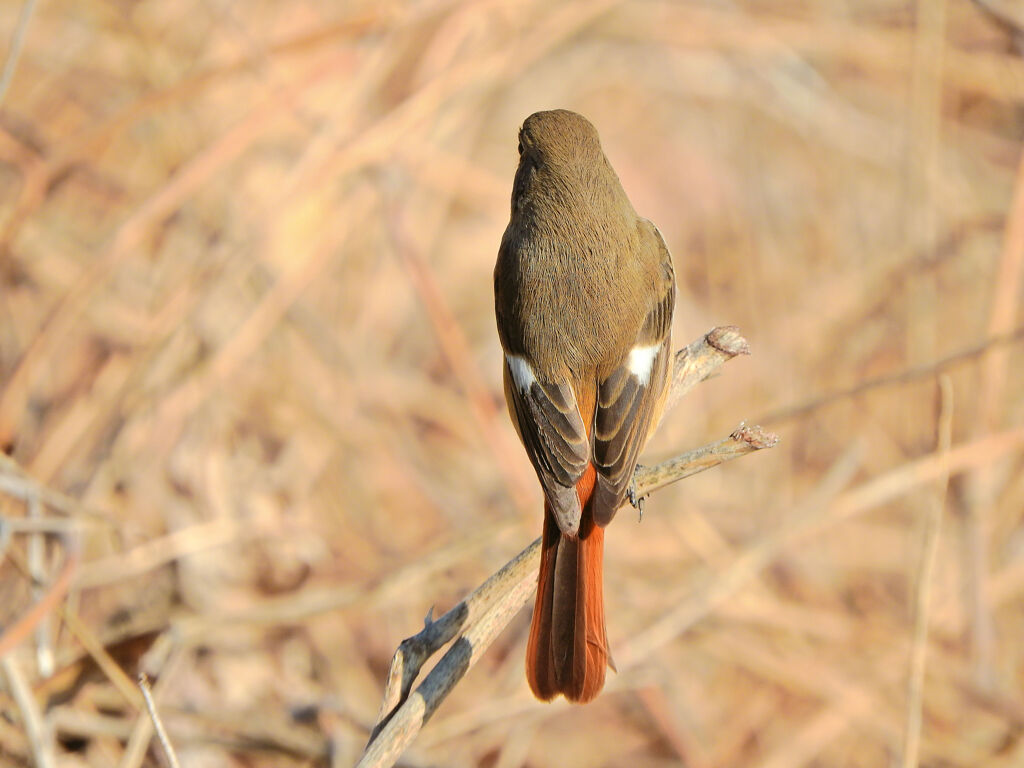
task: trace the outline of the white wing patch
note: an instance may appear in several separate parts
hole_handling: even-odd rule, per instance
[[[639,381],[642,386],[646,386],[649,382],[651,372],[654,360],[662,344],[655,344],[646,346],[637,346],[633,347],[629,354],[628,363],[629,370]]]
[[[506,358],[512,378],[519,391],[523,393],[528,393],[536,378],[531,367],[524,357],[513,355],[507,355]]]

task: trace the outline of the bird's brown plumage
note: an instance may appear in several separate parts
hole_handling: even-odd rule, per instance
[[[560,693],[574,701],[589,701],[600,691],[609,659],[602,596],[603,527],[609,523],[626,495],[639,452],[657,423],[666,389],[675,288],[671,258],[656,227],[636,214],[602,150],[596,130],[584,117],[564,109],[530,115],[520,131],[520,161],[513,186],[511,219],[501,242],[494,276],[497,324],[505,356],[505,391],[510,413],[545,493],[545,519],[538,593],[527,653],[527,676],[534,694],[546,700]]]

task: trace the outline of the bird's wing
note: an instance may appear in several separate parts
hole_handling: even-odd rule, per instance
[[[650,222],[643,220],[639,226],[658,255],[660,270],[652,292],[650,309],[633,345],[616,368],[598,384],[593,445],[593,462],[597,471],[597,485],[593,501],[594,519],[600,526],[609,523],[622,502],[630,483],[640,451],[647,440],[664,400],[671,349],[671,325],[675,301],[675,277],[670,254],[659,232]]]
[[[504,377],[506,397],[514,423],[536,472],[560,528],[566,534],[575,535],[580,524],[581,509],[575,486],[583,475],[590,458],[590,446],[587,431],[570,382],[550,382],[539,380],[526,357],[507,354]]]

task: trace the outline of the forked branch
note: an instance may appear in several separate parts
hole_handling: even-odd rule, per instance
[[[357,768],[380,768],[393,765],[435,710],[506,625],[529,600],[536,586],[540,543],[537,539],[452,609],[436,620],[428,613],[423,631],[402,641],[393,658],[377,722]],[[635,497],[642,498],[655,490],[729,460],[776,444],[778,438],[756,427],[741,426],[723,440],[683,454],[653,467],[638,466],[634,476]],[[722,364],[736,356],[749,353],[747,342],[733,325],[716,328],[675,354],[666,412],[688,391],[715,372]],[[413,693],[412,686],[426,661],[449,641],[458,638]]]

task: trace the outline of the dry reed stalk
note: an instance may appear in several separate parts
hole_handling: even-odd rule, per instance
[[[138,685],[142,693],[149,716],[168,762],[172,768],[181,768],[175,751],[158,712],[148,677],[144,674],[139,674]]]
[[[909,669],[907,713],[902,768],[915,768],[919,762],[922,721],[925,667],[928,639],[929,616],[932,586],[949,480],[948,473],[937,478],[935,491],[926,504],[921,559],[916,575],[913,637]],[[938,423],[937,450],[942,454],[948,454],[952,440],[953,406],[953,387],[949,376],[939,378],[940,404]]]
[[[987,512],[994,502],[999,481],[994,467],[984,467],[970,479],[967,491],[967,539],[964,551],[967,562],[967,586],[973,618],[971,634],[975,681],[984,687],[991,688],[995,685],[995,631],[992,610],[985,596],[985,586],[990,570]],[[992,289],[992,299],[987,328],[991,335],[1008,333],[1015,325],[1019,304],[1019,294],[1024,284],[1024,152],[1019,159],[1013,197],[1007,219],[1003,246]],[[1010,351],[1003,349],[991,349],[981,360],[974,434],[980,436],[994,432],[1004,419]]]
[[[30,688],[21,670],[10,653],[4,653],[0,658],[0,662],[7,684],[7,689],[17,703],[21,717],[22,724],[28,737],[31,746],[34,763],[38,768],[53,768],[57,765],[54,752],[53,733],[48,723],[44,720]]]

